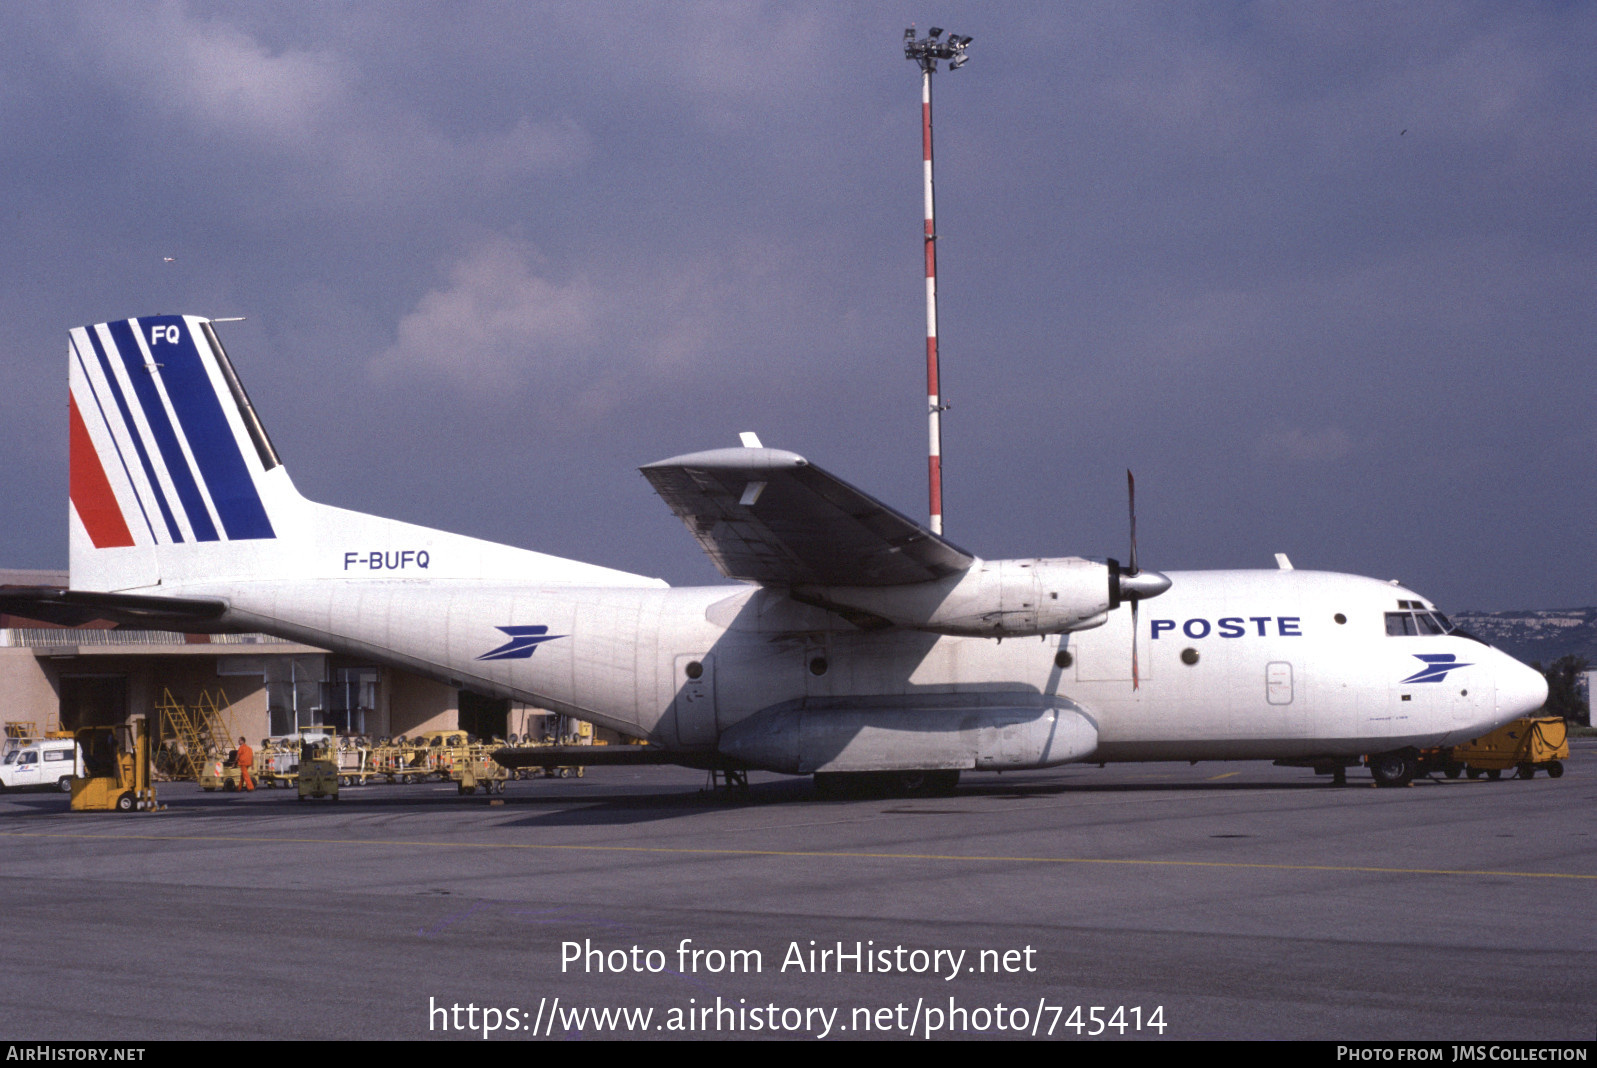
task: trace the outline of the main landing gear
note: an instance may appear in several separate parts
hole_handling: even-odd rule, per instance
[[[817,795],[824,799],[949,796],[955,792],[960,774],[957,769],[882,772],[828,773],[818,772],[813,776]]]
[[[1413,753],[1406,750],[1369,755],[1365,760],[1378,787],[1398,787],[1410,785],[1417,771],[1417,762]]]

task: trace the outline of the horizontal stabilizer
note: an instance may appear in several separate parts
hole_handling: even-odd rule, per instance
[[[53,587],[12,587],[0,591],[0,612],[71,627],[98,620],[158,629],[202,632],[210,629],[228,609],[225,602],[214,599],[160,597],[65,590]]]
[[[683,522],[725,576],[772,586],[897,586],[924,582],[963,572],[974,563],[974,557],[876,499],[796,455],[782,450],[744,447],[714,450],[675,457],[640,468],[655,490]]]

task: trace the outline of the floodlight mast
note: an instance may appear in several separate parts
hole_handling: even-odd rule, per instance
[[[940,60],[949,60],[949,70],[956,70],[967,61],[965,50],[973,38],[954,34],[941,41],[942,28],[933,26],[927,37],[917,39],[915,27],[904,30],[905,57],[919,64],[922,74],[923,179],[925,216],[924,242],[926,274],[927,346],[927,381],[929,428],[929,527],[936,535],[943,532],[942,476],[941,471],[941,412],[947,408],[940,393],[937,335],[936,261],[935,246],[932,115],[932,74],[936,72]]]

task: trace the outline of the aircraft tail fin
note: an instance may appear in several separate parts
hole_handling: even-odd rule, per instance
[[[257,579],[372,578],[470,578],[559,585],[658,585],[657,580],[310,502],[297,494],[210,321],[196,316],[150,316],[76,328],[69,332],[70,567],[73,590],[116,591]]]

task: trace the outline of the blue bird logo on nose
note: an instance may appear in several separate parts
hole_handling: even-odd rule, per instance
[[[1412,654],[1427,665],[1424,669],[1402,680],[1400,684],[1431,682],[1443,682],[1450,671],[1473,666],[1468,663],[1456,663],[1456,654]]]

